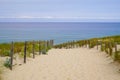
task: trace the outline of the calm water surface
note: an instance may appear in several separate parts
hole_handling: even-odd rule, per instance
[[[34,40],[45,40],[54,39],[55,41],[55,43],[60,43],[73,40],[78,40],[91,38],[95,37],[99,37],[115,35],[120,35],[120,23],[88,23],[72,22],[73,23],[69,22],[63,23],[64,22],[50,23],[46,22],[42,23],[33,22],[33,23],[26,22],[22,23],[23,22],[19,23],[8,23],[4,22],[6,23],[0,23],[0,43],[6,42],[17,41]]]

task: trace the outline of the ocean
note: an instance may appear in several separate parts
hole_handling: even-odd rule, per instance
[[[115,23],[107,22],[109,23],[92,22],[1,22],[0,25],[0,43],[2,43],[14,41],[23,41],[40,40],[48,40],[53,39],[55,42],[55,44],[63,43],[63,42],[75,40],[90,39],[88,38],[100,37],[116,35],[120,35],[120,23]]]

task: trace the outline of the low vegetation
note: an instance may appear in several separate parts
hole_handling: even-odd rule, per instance
[[[3,66],[4,65],[0,64],[0,80],[2,80],[2,78]],[[2,63],[1,60],[0,63]]]
[[[4,61],[4,66],[8,68],[10,67],[10,58],[6,58],[5,63]]]
[[[18,57],[23,58],[24,56],[25,51],[26,53],[26,57],[30,57],[29,58],[33,56],[33,53],[37,54],[38,51],[40,55],[41,54],[47,54],[47,51],[51,49],[53,45],[53,41],[51,40],[49,41],[33,41],[19,42],[13,42],[13,47],[12,44],[10,43],[1,43],[0,46],[0,55],[1,57],[5,57],[6,59],[5,61],[4,59],[3,65],[8,68],[12,67],[11,66],[11,57],[10,59],[11,51],[12,46],[13,48],[13,54],[14,52],[13,57],[13,58],[15,61],[17,56]]]
[[[42,51],[40,52],[45,51],[47,52],[51,47],[51,43],[50,45],[49,41],[34,41],[34,51],[37,52]],[[0,56],[4,56],[3,57],[5,56],[9,56],[10,54],[11,47],[11,43],[1,43],[0,46]],[[14,53],[17,54],[24,53],[24,51],[25,43],[23,42],[14,42]],[[30,56],[29,52],[30,53],[32,53],[33,49],[33,41],[28,41],[26,46],[27,48],[27,53],[28,55],[26,56]]]
[[[86,40],[73,41],[64,43],[62,44],[55,45],[54,48],[61,48],[59,49],[64,48],[68,49],[68,48],[83,47],[94,48],[96,46],[98,50],[98,46],[99,46],[101,51],[104,51],[111,56],[112,56],[113,59],[119,61],[120,61],[120,49],[117,48],[117,45],[120,45],[120,35],[116,35],[118,36],[110,36],[99,38],[94,38]]]

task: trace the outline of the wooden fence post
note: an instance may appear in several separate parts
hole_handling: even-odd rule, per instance
[[[90,49],[90,44],[91,44],[89,39],[88,41],[88,45]]]
[[[110,41],[109,46],[109,53],[111,57],[112,54],[112,45]]]
[[[96,42],[97,46],[97,51],[98,49],[98,41]]]
[[[47,43],[46,41],[47,44],[47,47],[49,47],[49,41],[47,39]]]
[[[34,53],[35,44],[33,40],[33,58],[35,58],[35,51]]]
[[[102,52],[102,40],[100,43],[100,49]]]
[[[50,48],[52,48],[52,41],[50,39],[49,44]]]
[[[54,45],[54,40],[52,40],[52,48]]]
[[[53,47],[52,44],[52,40],[50,40],[50,47],[52,48]]]
[[[26,63],[26,57],[27,45],[27,41],[25,41],[24,50],[24,63]]]
[[[75,48],[75,41],[73,39],[73,48]]]
[[[88,49],[88,43],[89,45],[88,39],[86,42],[87,47]]]
[[[46,52],[47,46],[46,41],[44,41],[44,54],[46,54]]]
[[[115,43],[115,59],[113,60],[117,60],[118,56],[117,49],[117,43]]]
[[[10,58],[11,56],[10,61],[10,68],[12,71],[13,60],[14,48],[14,44],[12,40],[11,47],[11,49]]]
[[[87,41],[85,39],[85,46],[87,49]]]
[[[117,54],[117,43],[115,43],[115,51]]]
[[[39,40],[39,56],[41,53],[41,44]]]
[[[69,41],[67,42],[68,44],[67,43],[68,49],[70,49],[69,45]]]
[[[105,42],[105,51],[108,55],[108,44],[109,43]]]

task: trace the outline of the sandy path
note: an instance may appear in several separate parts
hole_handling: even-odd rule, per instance
[[[106,54],[93,49],[89,49],[82,48],[78,49],[67,49],[69,50],[63,49],[54,49],[50,50],[48,55],[43,55],[39,56],[35,59],[31,61],[27,62],[27,64],[23,64],[22,66],[15,67],[13,71],[9,71],[4,74],[4,80],[120,80],[120,74],[118,71],[118,66],[113,63],[111,63],[112,60],[108,57],[106,57]]]

